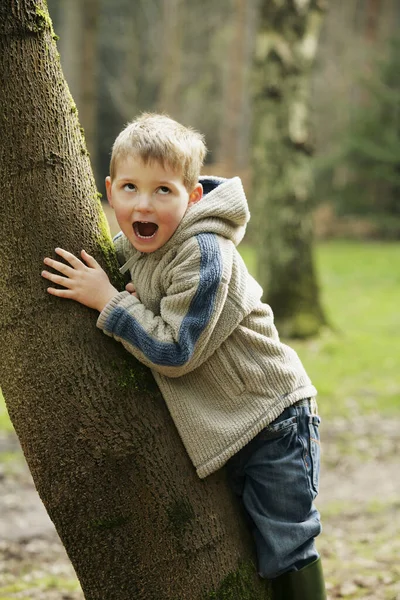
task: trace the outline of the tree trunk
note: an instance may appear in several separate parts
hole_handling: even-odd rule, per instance
[[[378,35],[379,27],[379,23],[382,10],[382,0],[368,0],[367,3],[366,33],[366,37],[369,43],[372,44],[376,43]]]
[[[98,43],[100,0],[86,0],[82,2],[80,10],[83,10],[82,54],[80,68],[80,81],[81,95],[80,118],[83,124],[85,131],[85,137],[91,158],[91,162],[95,171],[96,181],[100,181],[97,159],[97,108],[98,86],[98,56],[99,52]]]
[[[220,142],[217,155],[217,161],[223,165],[227,175],[233,176],[246,170],[249,165],[249,150],[248,146],[249,136],[249,69],[251,62],[255,29],[256,4],[243,0],[234,0],[234,15],[232,19],[230,47],[228,55],[224,58],[225,66],[225,82],[222,101],[224,109],[222,113],[222,123],[220,129]]]
[[[173,116],[179,114],[180,108],[180,95],[182,52],[183,12],[185,7],[182,0],[162,0],[162,3],[163,63],[161,74],[159,98],[158,99],[159,110]]]
[[[306,337],[316,334],[325,321],[319,298],[319,293],[313,258],[313,225],[312,221],[313,189],[311,166],[312,143],[309,128],[309,96],[311,81],[311,69],[314,61],[322,18],[322,0],[303,0],[276,2],[263,0],[256,42],[254,73],[254,177],[255,209],[258,233],[259,279],[264,289],[266,299],[272,307],[281,334],[288,337]]]
[[[197,478],[150,376],[120,346],[95,328],[96,313],[80,305],[49,296],[41,279],[42,260],[58,245],[77,253],[83,246],[114,274],[116,270],[115,258],[99,203],[75,107],[63,77],[44,0],[4,0],[0,6],[0,129],[3,133],[0,161],[3,200],[0,205],[0,301],[0,379],[8,410],[39,493],[74,566],[87,600],[156,600],[219,598],[266,598],[269,594],[253,567],[251,545],[221,471],[202,481]]]
[[[72,94],[79,110],[80,120],[85,130],[85,138],[94,168],[98,173],[97,156],[97,138],[96,134],[97,124],[97,98],[98,92],[97,88],[98,80],[98,37],[100,4],[99,0],[63,0],[60,5],[60,48],[64,73]]]

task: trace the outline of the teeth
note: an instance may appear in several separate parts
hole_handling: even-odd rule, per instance
[[[150,239],[154,237],[156,232],[153,234],[148,236],[144,236],[142,235],[138,232],[136,232],[137,237],[138,237],[142,239]]]
[[[156,234],[158,229],[158,225],[152,222],[142,221],[135,221],[133,224],[133,228],[135,232],[135,233],[138,238],[148,240],[153,238]],[[143,232],[142,224],[145,228],[147,224],[148,225],[154,226],[154,232],[151,234],[143,235],[140,231],[141,228]],[[146,229],[143,231],[146,232]]]

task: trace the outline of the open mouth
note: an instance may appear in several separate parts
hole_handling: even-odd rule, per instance
[[[158,225],[154,223],[150,222],[141,222],[137,221],[133,223],[133,228],[135,233],[139,238],[144,239],[150,239],[155,236],[158,229]]]

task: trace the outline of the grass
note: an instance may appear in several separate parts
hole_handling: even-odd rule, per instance
[[[400,311],[400,273],[398,266],[400,259],[400,243],[359,242],[339,241],[319,243],[316,249],[316,261],[321,287],[322,301],[329,319],[335,330],[324,330],[320,337],[306,341],[289,341],[299,354],[319,393],[319,405],[325,417],[337,415],[344,416],[350,410],[364,413],[373,411],[391,414],[400,411],[400,380],[398,358],[400,354]],[[255,272],[256,254],[251,248],[245,247],[243,256],[251,271]]]
[[[398,266],[400,259],[400,244],[394,243],[333,241],[319,244],[316,249],[316,259],[321,286],[322,300],[329,319],[336,330],[324,330],[320,337],[306,341],[288,342],[296,349],[319,392],[319,402],[321,410],[325,417],[337,415],[344,416],[348,411],[389,413],[400,412],[400,381],[398,359],[400,355],[400,310],[400,273]],[[243,246],[242,253],[250,269],[254,274],[256,262],[256,252],[248,246]],[[0,430],[12,430],[0,391]]]
[[[12,425],[10,421],[4,400],[1,389],[0,390],[0,431],[12,431],[13,429]]]
[[[50,576],[44,576],[37,578],[31,576],[29,573],[26,577],[27,581],[21,581],[17,583],[12,583],[0,587],[0,600],[6,600],[9,596],[15,599],[15,598],[20,597],[28,600],[28,597],[23,593],[25,592],[34,591],[36,598],[37,590],[47,591],[48,590],[58,590],[65,593],[65,597],[68,597],[67,593],[77,591],[80,589],[78,581],[73,580],[69,580],[62,577]]]

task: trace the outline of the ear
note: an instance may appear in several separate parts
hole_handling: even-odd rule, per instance
[[[105,184],[107,196],[108,201],[111,207],[113,207],[112,199],[112,195],[111,190],[112,186],[111,177],[109,176],[107,176],[105,180]]]
[[[189,206],[196,203],[202,199],[203,195],[203,188],[202,186],[199,182],[194,188],[190,194],[189,197],[189,201],[188,206]]]

